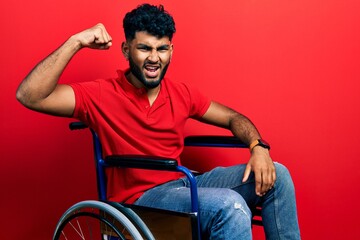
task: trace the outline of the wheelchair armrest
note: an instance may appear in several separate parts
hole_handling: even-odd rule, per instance
[[[230,136],[210,135],[199,135],[197,136],[190,136],[186,137],[184,142],[185,146],[189,146],[208,147],[219,147],[238,148],[246,148],[250,147],[246,144],[242,142],[237,138],[234,136]]]
[[[81,130],[89,127],[84,123],[82,122],[71,122],[69,125],[70,130]]]
[[[135,168],[155,170],[165,170],[176,171],[178,166],[178,164],[177,160],[168,158],[148,156],[138,155],[112,155],[105,157],[104,162],[107,166],[120,167],[131,168]]]
[[[197,213],[199,208],[198,203],[198,197],[196,181],[194,176],[189,169],[183,166],[178,166],[177,160],[169,158],[148,156],[144,155],[112,155],[105,157],[104,162],[105,167],[117,167],[132,168],[154,170],[163,170],[181,172],[186,175],[190,183],[191,199],[192,211]]]

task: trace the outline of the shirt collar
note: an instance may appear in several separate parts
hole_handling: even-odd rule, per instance
[[[138,99],[143,98],[147,100],[148,100],[147,96],[147,92],[145,88],[137,88],[134,86],[127,80],[126,75],[130,70],[129,68],[125,70],[119,70],[117,71],[119,78],[119,83],[121,87],[129,98],[134,98]],[[166,84],[166,79],[164,78],[160,84],[161,84],[161,88],[158,96],[156,100],[157,104],[163,105],[168,97],[167,89]]]

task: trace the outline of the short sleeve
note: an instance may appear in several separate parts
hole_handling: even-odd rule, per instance
[[[191,100],[190,113],[190,117],[195,118],[197,119],[202,117],[205,114],[209,107],[211,102],[211,100],[203,94],[196,88],[188,86],[187,85],[188,92],[189,90],[189,95]]]
[[[97,105],[97,107],[100,103],[100,82],[98,81],[90,81],[88,82],[72,83],[68,84],[73,88],[75,95],[75,109],[73,114],[73,118],[79,119],[81,121],[87,124],[89,123],[91,116],[89,116],[89,113],[90,105]]]

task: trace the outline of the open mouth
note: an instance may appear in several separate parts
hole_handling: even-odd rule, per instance
[[[145,68],[145,75],[150,78],[154,78],[158,76],[160,71],[160,66],[156,65],[145,65],[144,70]]]

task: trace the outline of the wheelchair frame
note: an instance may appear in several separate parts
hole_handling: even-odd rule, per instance
[[[141,234],[132,228],[140,228],[143,236],[147,239],[155,239],[146,225],[132,209],[136,210],[136,208],[146,209],[146,207],[115,203],[107,201],[106,196],[106,181],[105,168],[110,167],[119,167],[171,171],[182,172],[188,179],[190,183],[191,207],[191,213],[192,239],[201,239],[199,210],[198,199],[197,186],[195,178],[190,170],[183,166],[179,166],[176,160],[168,158],[133,155],[116,155],[103,158],[102,153],[102,149],[100,141],[95,131],[91,129],[96,170],[98,193],[98,197],[100,201],[84,201],[76,204],[67,210],[61,218],[56,228],[53,239],[56,240],[60,234],[61,229],[68,219],[73,217],[75,210],[79,211],[84,207],[95,207],[114,215],[114,219],[120,222],[129,228],[133,235],[134,239],[142,239]],[[237,148],[249,148],[236,137],[228,136],[208,136],[190,136],[185,138],[184,142],[185,146],[210,147]],[[88,128],[83,122],[73,122],[68,126],[72,130],[78,130]],[[258,219],[253,219],[252,224],[262,226],[262,221]],[[253,214],[255,216],[261,216],[261,209],[257,208]],[[162,210],[165,212],[172,212],[170,211]],[[133,227],[131,223],[135,225]]]

